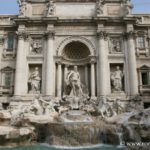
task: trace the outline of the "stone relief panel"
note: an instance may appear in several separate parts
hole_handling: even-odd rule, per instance
[[[41,92],[41,86],[42,72],[42,65],[29,65],[29,71],[28,86],[28,93],[31,94],[40,94]]]
[[[111,89],[112,93],[120,93],[124,91],[124,75],[123,68],[123,64],[110,64],[110,69],[111,71],[110,75],[111,85]]]
[[[122,53],[122,38],[120,37],[110,37],[109,42],[109,52],[112,53]]]
[[[38,55],[42,54],[43,50],[42,52],[43,48],[43,40],[40,38],[32,38],[30,42],[30,50],[29,54],[32,55]]]

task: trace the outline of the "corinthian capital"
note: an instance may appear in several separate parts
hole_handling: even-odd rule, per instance
[[[18,39],[25,39],[29,36],[28,35],[25,31],[17,31],[16,33],[18,37]]]
[[[98,31],[97,33],[97,37],[101,39],[107,40],[108,35],[106,31]]]
[[[54,39],[55,35],[55,31],[47,31],[45,34],[48,39]]]
[[[124,33],[125,38],[130,39],[132,39],[136,37],[136,33],[134,31],[131,31]]]
[[[90,62],[91,64],[95,64],[96,62],[96,58],[97,60],[96,56],[91,55],[90,58]]]
[[[62,61],[63,57],[61,56],[56,56],[55,59],[57,64],[62,64]]]

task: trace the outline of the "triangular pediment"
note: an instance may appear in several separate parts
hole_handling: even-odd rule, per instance
[[[144,65],[140,67],[140,70],[146,70],[150,69],[150,67],[146,65]]]
[[[8,66],[3,68],[2,67],[1,71],[13,71],[14,69],[12,67]]]

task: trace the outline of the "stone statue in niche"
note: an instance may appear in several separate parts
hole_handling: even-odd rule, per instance
[[[115,71],[111,74],[112,88],[114,91],[122,91],[123,88],[122,85],[123,72],[121,71],[119,66],[117,66],[116,69],[116,71]]]
[[[125,15],[130,15],[133,8],[133,3],[132,5],[131,0],[124,0],[124,3]]]
[[[48,16],[54,15],[54,12],[55,8],[53,0],[50,0],[48,4],[48,8],[47,15]]]
[[[68,74],[66,79],[67,83],[67,86],[68,84],[71,88],[70,94],[68,95],[72,96],[81,97],[83,96],[82,86],[81,88],[80,74],[79,74],[77,66],[74,66],[74,70],[71,70]]]
[[[26,4],[25,0],[19,0],[16,2],[18,2],[20,10],[19,9],[20,15],[21,16],[25,16]]]
[[[41,83],[40,72],[38,67],[35,67],[34,70],[29,77],[30,88],[31,88],[29,92],[35,94],[39,94],[40,92]]]
[[[98,0],[96,4],[96,10],[97,16],[102,15],[104,12],[104,1],[106,0]]]
[[[41,54],[42,52],[42,44],[41,40],[33,40],[31,43],[30,50],[31,48],[30,52],[31,50],[31,54]]]
[[[121,40],[118,38],[111,38],[110,40],[111,44],[110,42],[111,47],[110,45],[110,50],[112,53],[116,53],[121,52]]]
[[[83,85],[80,79],[80,73],[78,71],[78,67],[76,66],[74,66],[74,69],[70,71],[66,74],[65,80],[66,84],[65,88],[65,92],[64,92],[65,94],[63,99],[68,102],[72,110],[73,109],[78,109],[82,108],[85,104],[85,103],[89,97],[88,96],[88,92],[87,88]]]

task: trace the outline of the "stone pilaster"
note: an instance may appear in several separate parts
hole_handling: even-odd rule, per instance
[[[54,38],[55,34],[54,31],[50,31],[46,33],[47,37],[47,52],[45,58],[46,56],[46,71],[45,78],[46,82],[45,83],[45,94],[48,96],[55,96],[55,76],[56,68],[54,58]]]
[[[27,38],[27,34],[25,32],[21,31],[22,32],[17,32],[18,36],[18,43],[17,54],[16,65],[15,80],[14,95],[16,96],[20,96],[26,94],[26,90],[25,88],[26,84],[23,82],[26,81],[25,78],[26,70],[25,63],[26,65],[25,59],[26,61],[26,53],[24,49],[25,38]]]
[[[128,49],[128,56],[127,54],[128,60],[127,58],[128,62],[128,67],[129,73],[128,71],[129,77],[129,81],[130,93],[131,97],[133,95],[137,95],[138,93],[138,83],[137,70],[136,61],[135,46],[134,38],[134,34],[132,31],[127,33],[126,34],[128,46],[127,51]]]
[[[109,71],[108,68],[108,51],[106,47],[107,33],[103,31],[101,31],[97,33],[98,39],[98,54],[99,58],[98,56],[97,69],[97,92],[98,96],[106,96],[108,93],[107,85],[108,81],[107,82],[108,78],[108,76],[107,78],[109,72],[107,71]]]
[[[0,35],[0,64],[3,64],[1,62],[2,60],[1,59],[3,51],[4,39],[3,35]],[[0,86],[0,96],[2,93],[2,86]],[[0,85],[2,85],[2,81],[0,81]],[[0,77],[2,75],[0,71]],[[1,70],[2,68],[1,67],[3,66],[0,65]]]

